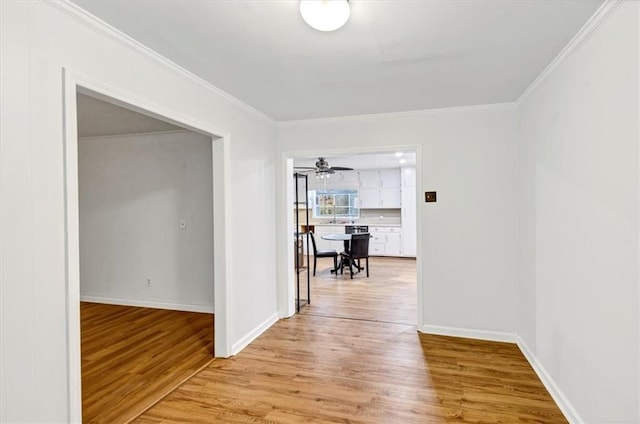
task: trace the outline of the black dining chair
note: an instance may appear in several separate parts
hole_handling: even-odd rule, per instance
[[[365,264],[367,277],[369,277],[369,268],[368,264],[369,254],[369,247],[370,233],[355,233],[351,235],[350,251],[341,253],[343,266],[341,269],[341,275],[343,272],[344,264],[348,264],[350,269],[351,279],[353,279],[353,269],[354,261],[358,260],[358,269],[360,259],[365,259]]]
[[[318,250],[316,244],[315,238],[313,232],[310,232],[311,239],[313,248],[314,257],[313,272],[314,277],[316,274],[317,257],[332,257],[334,262],[334,270],[337,270],[338,266],[337,261],[338,255],[337,251],[333,249],[331,250]]]

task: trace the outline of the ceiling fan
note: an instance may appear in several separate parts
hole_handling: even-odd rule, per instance
[[[321,177],[326,176],[333,174],[337,171],[350,171],[354,168],[344,167],[330,167],[327,161],[323,157],[319,157],[317,162],[315,163],[315,167],[294,167],[294,171],[302,173],[309,173],[315,171],[316,175]]]

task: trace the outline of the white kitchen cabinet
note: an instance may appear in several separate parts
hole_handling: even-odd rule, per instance
[[[361,188],[374,188],[378,187],[391,188],[395,187],[398,188],[401,186],[401,174],[399,168],[394,168],[392,169],[385,169],[376,171],[368,170],[359,171],[359,184]]]
[[[401,234],[397,233],[387,233],[386,235],[385,252],[385,256],[402,256],[402,251],[401,241],[402,239]]]
[[[379,171],[375,170],[376,171],[368,170],[358,171],[359,185],[362,188],[380,188],[380,175]]]
[[[373,209],[377,208],[392,209],[401,208],[401,174],[399,168],[385,169],[377,171],[359,171],[360,197],[360,208],[365,209]]]
[[[402,244],[402,248],[403,256],[415,257],[417,254],[417,242],[416,238],[417,232],[416,226],[417,212],[417,206],[416,201],[417,191],[416,172],[414,167],[406,167],[402,169],[402,227],[403,231]]]
[[[379,188],[360,188],[359,194],[360,209],[380,208],[380,192]]]
[[[369,250],[369,255],[372,256],[384,256],[385,254],[385,247],[384,243],[370,241]]]
[[[380,227],[370,226],[369,231],[372,236],[370,241],[369,254],[372,256],[402,256],[402,227]]]
[[[360,208],[363,209],[397,209],[401,208],[401,188],[380,188],[376,189],[372,188],[361,188],[359,192]]]
[[[403,187],[402,192],[402,226],[403,230],[402,245],[403,256],[416,256],[417,252],[416,245],[416,236],[417,232],[416,227],[416,187]]]
[[[388,169],[380,170],[379,173],[380,183],[380,187],[391,188],[393,187],[397,188],[401,187],[401,174],[399,169],[396,168],[392,169]]]
[[[330,175],[330,177],[326,179],[327,188],[340,189],[354,189],[358,187],[358,176],[357,172],[353,171],[336,171],[335,173]]]
[[[355,171],[340,171],[336,173],[339,174],[340,182],[344,184],[346,188],[354,188],[358,187],[358,183],[359,179],[358,173]]]
[[[398,188],[382,188],[379,190],[379,194],[380,200],[379,207],[387,209],[396,208],[401,208],[401,190]]]
[[[358,182],[358,173],[355,171],[337,171],[333,174],[330,174],[328,178],[316,178],[315,173],[309,173],[309,182],[310,188],[318,190],[329,189],[357,189],[359,185]]]

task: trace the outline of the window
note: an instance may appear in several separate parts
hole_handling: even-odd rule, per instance
[[[313,199],[313,218],[326,218],[335,219],[339,218],[352,219],[356,219],[360,216],[359,211],[358,190],[339,190],[316,190]]]

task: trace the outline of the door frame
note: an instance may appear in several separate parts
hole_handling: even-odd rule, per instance
[[[418,144],[411,145],[393,145],[373,147],[328,148],[320,150],[297,150],[281,151],[280,156],[280,168],[279,181],[277,189],[277,210],[279,234],[277,248],[279,252],[286,252],[284,256],[278,256],[278,309],[281,317],[291,317],[295,312],[295,294],[294,249],[293,208],[288,206],[294,204],[293,166],[293,160],[297,158],[344,155],[385,153],[399,151],[413,151],[416,155],[416,266],[417,304],[416,325],[418,330],[424,327],[424,311],[423,311],[425,284],[422,267],[422,217],[420,213],[421,198],[422,166],[422,146]]]
[[[80,304],[78,162],[77,111],[76,93],[83,93],[108,102],[210,137],[212,142],[213,218],[214,275],[214,356],[219,357],[231,356],[229,307],[231,258],[230,253],[229,229],[230,169],[230,133],[198,120],[163,105],[156,104],[67,68],[63,68],[63,130],[64,164],[65,228],[65,277],[66,295],[68,406],[70,422],[82,422]]]

